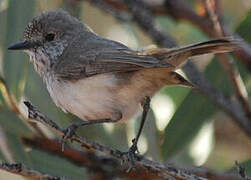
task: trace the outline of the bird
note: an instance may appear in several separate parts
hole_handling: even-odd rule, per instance
[[[65,137],[70,137],[79,126],[102,123],[117,122],[123,122],[137,116],[143,109],[143,113],[139,130],[136,136],[132,141],[132,145],[127,152],[129,159],[133,161],[133,157],[137,151],[137,143],[141,133],[149,109],[151,97],[166,85],[181,85],[189,87],[194,87],[194,85],[181,75],[176,72],[190,57],[212,53],[223,53],[235,50],[239,45],[239,41],[231,37],[224,37],[181,47],[171,48],[159,48],[143,51],[139,51],[133,50],[118,42],[104,38],[96,34],[88,25],[74,17],[64,10],[60,9],[41,13],[35,17],[29,22],[24,31],[24,40],[8,47],[9,50],[22,50],[28,54],[36,72],[40,75],[43,80],[54,103],[64,111],[69,112],[77,116],[84,121],[79,124],[73,124],[66,128]]]

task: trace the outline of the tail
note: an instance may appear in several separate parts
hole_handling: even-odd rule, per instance
[[[236,50],[240,45],[241,41],[233,38],[226,37],[226,38],[217,39],[195,44],[190,45],[178,48],[169,49],[163,48],[154,49],[154,50],[147,52],[145,52],[146,54],[154,56],[157,58],[162,60],[172,65],[176,68],[180,67],[189,57],[195,56],[212,53],[221,53],[230,52]]]

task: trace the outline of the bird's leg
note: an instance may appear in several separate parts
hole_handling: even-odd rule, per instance
[[[140,127],[135,138],[132,141],[133,144],[132,145],[127,152],[125,152],[122,154],[127,156],[126,157],[129,162],[129,167],[127,171],[130,171],[135,166],[134,162],[136,157],[136,152],[139,153],[137,146],[138,141],[144,126],[146,118],[147,118],[147,114],[150,108],[150,97],[145,97],[144,101],[142,103],[143,111],[141,120]]]
[[[79,127],[89,125],[96,124],[107,123],[111,123],[116,122],[122,118],[122,114],[119,112],[118,114],[117,112],[115,118],[100,119],[96,120],[85,121],[74,123],[73,123],[64,130],[64,134],[62,138],[62,150],[63,152],[65,148],[65,144],[68,138],[69,140],[74,134],[75,136],[75,132]]]

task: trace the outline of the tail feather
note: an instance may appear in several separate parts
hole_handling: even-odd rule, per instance
[[[212,53],[222,53],[229,52],[233,51],[238,48],[241,42],[240,40],[235,39],[227,37],[228,38],[223,38],[204,42],[190,45],[178,48],[174,48],[170,49],[163,48],[155,49],[146,53],[149,55],[155,56],[155,57],[164,61],[176,67],[177,68],[183,64],[187,59],[189,57],[195,56]]]

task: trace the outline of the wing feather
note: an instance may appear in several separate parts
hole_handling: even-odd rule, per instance
[[[77,79],[91,76],[104,73],[115,72],[122,72],[138,70],[144,68],[168,68],[173,66],[163,61],[158,60],[156,57],[142,54],[131,50],[125,46],[117,42],[102,38],[97,36],[93,34],[91,39],[90,36],[87,40],[82,36],[80,36],[71,43],[64,52],[58,59],[53,68],[56,75],[66,79]]]

